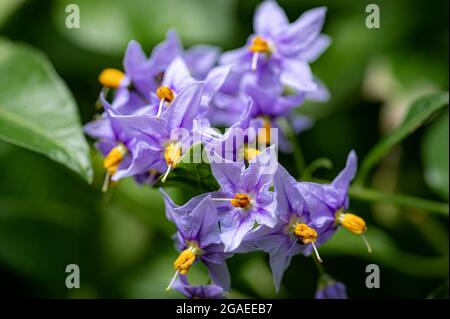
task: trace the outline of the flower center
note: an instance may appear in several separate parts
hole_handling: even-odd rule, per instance
[[[119,87],[121,83],[125,76],[125,74],[121,71],[117,69],[111,68],[105,68],[100,74],[98,78],[99,82],[105,87],[111,88],[115,89]]]
[[[126,148],[123,144],[119,144],[110,151],[105,158],[103,162],[103,165],[110,175],[111,176],[115,174],[118,168],[127,152]]]
[[[308,244],[312,243],[316,241],[318,236],[317,232],[312,228],[305,224],[297,224],[294,229],[294,233],[302,244]]]
[[[268,53],[269,55],[272,51],[272,50],[268,42],[263,37],[259,36],[255,36],[252,40],[252,41],[249,47],[249,51],[253,53],[251,65],[251,68],[254,72],[257,68],[259,56],[258,55]]]
[[[251,200],[249,196],[249,195],[242,193],[237,193],[233,199],[231,200],[231,204],[235,207],[242,208],[246,208],[250,206]]]
[[[254,53],[269,53],[270,51],[270,47],[268,42],[262,37],[258,35],[253,38],[251,43],[249,47],[249,50]]]
[[[174,92],[169,87],[165,86],[161,86],[157,88],[156,93],[159,99],[163,100],[170,103],[174,98]]]

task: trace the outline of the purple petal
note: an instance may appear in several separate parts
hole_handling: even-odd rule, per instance
[[[182,58],[178,56],[170,63],[165,72],[163,80],[162,85],[166,86],[174,90],[178,93],[189,84],[194,82],[194,80],[191,76],[190,72],[187,66]]]
[[[162,72],[176,56],[182,53],[182,47],[177,32],[172,29],[167,32],[166,40],[155,47],[152,52],[150,59],[153,65],[159,69],[158,72]]]
[[[270,255],[270,265],[275,286],[276,292],[278,293],[285,270],[288,268],[292,259],[292,256],[287,254],[287,249],[286,245],[282,245],[282,246],[271,254]]]
[[[316,61],[322,54],[325,50],[327,50],[331,43],[331,39],[329,36],[325,35],[319,35],[314,41],[303,50],[301,52],[298,56],[298,58],[308,62],[311,63]]]
[[[343,205],[345,200],[348,196],[348,190],[351,182],[354,178],[356,174],[357,168],[357,157],[355,151],[352,150],[349,154],[347,160],[345,168],[341,171],[339,175],[333,180],[332,185],[336,190],[338,194],[339,199]]]
[[[310,70],[309,64],[303,61],[291,59],[285,59],[283,62],[283,70],[281,74],[280,81],[285,85],[294,89],[298,91],[313,91],[317,89],[317,86],[314,81],[311,69]]]
[[[214,46],[206,45],[196,45],[185,51],[183,57],[185,60],[194,77],[198,80],[203,80],[216,63],[218,59],[220,52],[220,48]]]
[[[244,168],[244,163],[240,162],[221,162],[220,163],[221,159],[217,158],[211,161],[211,169],[214,176],[221,187],[221,192],[228,196],[234,196],[239,188],[241,179],[241,174]]]
[[[227,78],[230,72],[230,66],[220,66],[211,70],[204,81],[204,87],[203,104],[208,105],[216,93],[222,86]]]
[[[287,17],[283,9],[278,5],[276,1],[267,0],[260,4],[256,10],[253,23],[255,33],[262,35],[276,35],[287,26],[289,22]]]
[[[205,265],[208,269],[209,274],[211,278],[214,283],[215,284],[221,287],[226,291],[230,290],[231,282],[230,276],[227,265],[225,262],[220,263],[204,262]]]
[[[231,252],[237,248],[246,234],[253,229],[254,221],[250,216],[243,216],[242,212],[237,209],[225,213],[224,217],[220,219],[221,225],[221,233],[220,237],[225,247],[225,252]]]
[[[284,31],[279,37],[279,49],[286,55],[297,55],[302,50],[308,47],[319,35],[322,29],[325,19],[326,11],[327,11],[325,7],[318,7],[320,8],[315,8],[304,13],[293,23],[287,28]]]
[[[254,192],[267,191],[273,183],[273,177],[278,167],[278,163],[276,154],[276,150],[275,146],[270,146],[272,147],[267,148],[257,156],[249,163],[249,167],[243,172],[242,177],[242,184],[247,192]]]
[[[169,129],[183,128],[190,129],[193,127],[193,120],[198,114],[200,107],[200,103],[203,90],[203,84],[199,82],[190,85],[180,92],[171,103],[171,104],[163,114],[161,118],[165,118],[167,121]]]
[[[133,40],[131,40],[128,45],[124,58],[123,64],[126,71],[132,73],[138,69],[141,65],[147,61],[147,58],[141,46],[137,41]]]
[[[289,174],[285,168],[279,165],[277,172],[274,179],[274,190],[277,195],[278,208],[277,211],[281,219],[285,222],[289,222],[290,216],[293,212],[300,216],[303,212],[304,208],[304,200],[296,186],[298,182]]]

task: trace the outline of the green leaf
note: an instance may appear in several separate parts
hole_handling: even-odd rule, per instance
[[[22,0],[3,0],[1,1],[0,2],[0,27],[11,15],[24,1]]]
[[[362,239],[360,237],[349,232],[344,229],[339,229],[332,239],[325,243],[320,249],[322,255],[338,256],[347,255],[356,256],[378,264],[395,270],[401,273],[407,274],[414,276],[431,278],[436,277],[444,277],[448,275],[448,267],[449,263],[448,256],[440,256],[434,257],[417,255],[406,252],[400,249],[393,238],[388,235],[385,231],[371,224],[365,234],[373,249],[373,253],[368,253]]]
[[[422,144],[422,156],[424,167],[425,180],[431,189],[448,201],[449,197],[449,115],[448,110],[435,122],[427,129]]]
[[[219,186],[211,171],[210,164],[203,161],[204,155],[198,160],[196,160],[203,151],[203,146],[200,142],[192,146],[182,157],[176,168],[170,173],[166,183],[157,182],[157,186],[171,186],[174,184],[186,184],[197,187],[202,191],[213,191],[218,190]]]
[[[60,0],[54,2],[53,13],[55,27],[67,38],[80,47],[105,54],[122,55],[129,40],[135,39],[147,47],[151,46],[164,39],[168,29],[175,28],[187,45],[202,43],[220,44],[232,39],[234,22],[233,8],[236,2],[235,0],[217,0],[213,1],[195,0],[167,0],[163,1],[143,0],[124,1],[120,0],[77,0],[76,4],[80,7],[80,29],[68,29],[64,23],[67,16],[65,9],[68,4],[74,2],[70,0]]]
[[[382,139],[379,143],[375,145],[365,158],[362,163],[357,182],[361,184],[365,179],[372,169],[389,151],[393,146],[400,142],[424,124],[431,116],[444,107],[448,106],[449,100],[448,92],[436,94],[428,95],[420,98],[413,103],[408,113],[400,126],[398,127]]]
[[[92,181],[92,169],[90,161],[89,149],[81,128],[80,120],[74,100],[67,87],[55,71],[46,57],[36,50],[27,46],[6,41],[0,39],[0,88],[0,139],[45,155],[75,171],[88,181]]]

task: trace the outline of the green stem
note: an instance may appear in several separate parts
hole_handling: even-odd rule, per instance
[[[315,256],[311,256],[315,264],[320,276],[324,275],[326,274],[325,270],[323,266],[317,259]]]
[[[403,206],[419,208],[442,215],[448,217],[449,211],[449,205],[446,203],[437,202],[407,195],[399,194],[395,194],[385,193],[370,189],[365,188],[358,185],[350,186],[349,195],[353,198],[370,202],[381,202],[395,204],[401,206]]]
[[[306,167],[303,152],[297,140],[297,138],[292,128],[288,122],[287,121],[282,123],[282,125],[286,135],[291,143],[293,148],[293,154],[298,178],[302,178]]]

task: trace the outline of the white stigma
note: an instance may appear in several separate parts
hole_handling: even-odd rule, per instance
[[[177,278],[179,274],[179,270],[177,270],[171,280],[168,286],[167,286],[165,290],[168,291],[170,290],[173,284]]]
[[[106,172],[105,177],[102,188],[102,192],[105,193],[108,191],[109,184],[110,182],[111,174],[108,172]]]
[[[168,168],[165,173],[161,180],[162,183],[165,183],[168,176],[172,168],[172,166],[170,165],[168,165]]]
[[[258,68],[257,67],[259,56],[259,52],[254,52],[252,58],[251,67],[252,71],[254,71]]]
[[[323,261],[320,256],[317,249],[316,245],[313,243],[315,242],[311,242],[311,244],[315,253],[317,260],[320,263],[324,262]]]
[[[363,233],[361,236],[367,248],[368,252],[368,253],[372,253],[373,251],[365,235]]]
[[[164,105],[165,102],[164,99],[160,99],[160,101],[157,114],[156,117],[159,118],[162,112]]]

